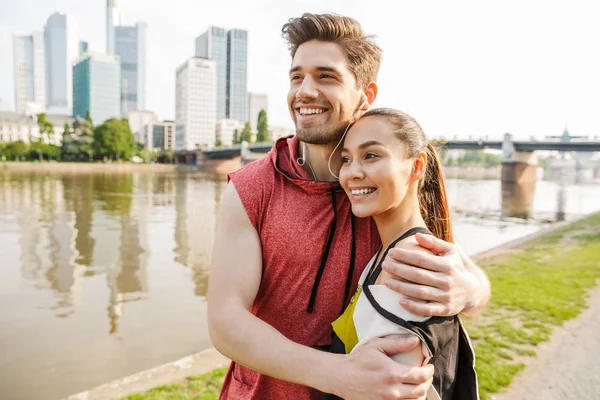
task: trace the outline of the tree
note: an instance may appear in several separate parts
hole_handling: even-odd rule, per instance
[[[265,142],[269,141],[268,125],[266,112],[263,108],[259,113],[258,115],[257,124],[257,142]]]
[[[238,129],[235,129],[234,131],[233,140],[233,144],[237,144],[241,143],[240,136],[239,138],[239,133]]]
[[[251,128],[252,130],[250,123],[246,122],[244,128],[241,133],[240,136],[240,142],[247,141],[247,142],[251,142],[251,138],[252,134],[251,133]]]
[[[37,141],[32,141],[30,144],[27,154],[27,158],[33,160],[38,158],[40,162],[43,161],[44,147],[42,146],[44,146],[41,140]]]
[[[73,133],[75,137],[77,148],[77,152],[86,154],[88,158],[88,161],[92,161],[94,153],[94,136],[93,127],[91,123],[88,119],[82,119],[78,118],[73,125]]]
[[[79,150],[77,142],[75,138],[73,138],[73,131],[69,124],[65,122],[64,129],[62,139],[61,152],[63,160],[76,159],[79,155]]]
[[[54,126],[51,122],[47,121],[47,117],[46,113],[39,113],[41,114],[37,114],[37,121],[39,128],[40,132],[40,136],[42,139],[45,135],[46,137],[46,142],[49,143],[50,141],[50,135],[54,135]]]
[[[26,144],[21,140],[13,142],[12,142],[7,145],[5,149],[5,152],[8,158],[13,157],[17,160],[27,154],[28,149]]]
[[[222,147],[223,145],[223,144],[221,139],[217,139],[215,143],[215,146],[218,147]]]
[[[136,150],[135,141],[127,120],[112,118],[95,128],[94,133],[94,147],[96,152],[101,155],[110,159],[118,160],[122,158],[129,160]]]
[[[165,153],[166,158],[170,161],[168,162],[172,164],[174,163],[175,153],[173,150],[169,150],[165,151]]]
[[[87,108],[85,119],[86,120],[90,123],[91,126],[93,126],[93,122],[91,116],[90,110],[88,109]]]

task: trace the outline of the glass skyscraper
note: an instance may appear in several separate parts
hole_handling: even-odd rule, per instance
[[[235,29],[228,31],[222,28],[211,26],[207,31],[196,39],[196,57],[214,60],[217,68],[217,120],[232,119],[244,122],[248,121],[247,102],[247,32]]]
[[[147,24],[140,22],[133,26],[121,26],[121,13],[115,0],[107,0],[106,21],[107,54],[113,54],[118,56],[120,61],[121,91],[121,105],[120,116],[126,119],[131,111],[144,110],[146,106],[146,36]]]
[[[15,95],[16,112],[21,114],[41,112],[44,108],[45,102],[45,79],[44,42],[42,32],[34,32],[30,35],[23,35],[17,34],[13,36],[13,48]]]
[[[84,118],[88,109],[94,124],[98,125],[111,118],[118,118],[120,115],[120,102],[121,98],[120,83],[120,67],[118,58],[113,55],[97,54],[89,54],[73,66],[73,114],[77,117]]]
[[[134,26],[119,26],[115,27],[115,54],[119,56],[120,60],[121,78],[121,117],[126,118],[131,111],[140,110],[145,110],[146,61],[146,31],[147,25],[144,23],[138,23]]]
[[[196,39],[196,57],[214,60],[216,64],[217,82],[217,104],[216,106],[217,120],[226,119],[226,93],[227,71],[227,42],[225,29],[216,27],[210,27],[207,31]]]
[[[234,29],[227,31],[227,46],[228,50],[227,65],[227,77],[226,100],[227,106],[226,113],[228,118],[244,122],[248,121],[247,100],[247,32],[243,30]]]
[[[48,18],[44,32],[45,45],[46,83],[46,106],[48,113],[67,115],[72,115],[73,109],[72,66],[78,60],[80,52],[80,45],[78,35],[78,27],[73,17],[66,14],[54,13]]]
[[[106,54],[114,54],[115,50],[115,27],[121,25],[121,14],[119,8],[117,7],[116,0],[107,0],[106,19]]]

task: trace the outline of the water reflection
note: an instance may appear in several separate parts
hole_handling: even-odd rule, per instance
[[[212,249],[214,241],[214,231],[216,227],[216,219],[225,182],[217,175],[213,175],[198,182],[188,179],[177,179],[175,183],[176,198],[175,203],[176,216],[174,237],[176,246],[173,251],[176,255],[175,261],[190,268],[192,272],[192,278],[195,285],[194,294],[198,296],[205,296],[207,291]],[[212,193],[212,197],[202,195],[207,192]]]
[[[557,202],[556,221],[566,221],[566,214],[567,188],[565,184],[560,184],[558,189],[557,198]]]
[[[518,183],[501,182],[501,209],[503,217],[530,219],[533,213],[533,204],[535,193],[536,182]]]
[[[77,304],[73,299],[81,296],[81,279],[104,273],[109,293],[108,316],[110,333],[118,332],[118,318],[123,315],[125,303],[142,298],[147,291],[147,276],[146,272],[147,256],[147,222],[152,209],[153,177],[141,177],[131,174],[49,174],[17,173],[9,174],[5,172],[0,177],[0,212],[17,214],[17,224],[19,231],[20,269],[22,278],[33,283],[34,287],[53,292],[53,304],[47,304],[45,308],[56,311],[55,317],[62,318],[72,315]],[[161,176],[156,179],[159,183],[156,190],[165,194],[170,189],[168,178]]]

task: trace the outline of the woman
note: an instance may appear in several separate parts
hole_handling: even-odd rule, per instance
[[[390,276],[380,267],[388,251],[394,247],[428,252],[418,245],[414,236],[418,234],[432,234],[446,241],[453,242],[450,214],[440,162],[436,150],[427,140],[421,128],[413,118],[402,112],[390,109],[375,109],[368,112],[349,130],[344,142],[340,175],[340,183],[351,200],[353,213],[359,217],[373,217],[383,246],[366,267],[359,281],[358,289],[342,316],[334,322],[334,352],[349,353],[364,343],[376,337],[415,335],[421,340],[421,345],[411,352],[394,356],[394,359],[406,365],[434,364],[435,372],[432,388],[427,395],[427,399],[478,399],[477,381],[474,369],[474,357],[468,337],[458,317],[426,317],[412,314],[400,306],[401,295],[382,285]]]

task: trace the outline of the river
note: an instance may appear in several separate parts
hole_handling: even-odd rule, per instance
[[[180,358],[210,346],[206,323],[206,293],[216,219],[221,197],[226,184],[222,175],[198,172],[62,173],[47,171],[43,173],[0,170],[0,399],[57,399],[132,373]],[[455,214],[455,232],[458,242],[468,253],[473,254],[531,233],[557,220],[570,219],[600,209],[600,184],[560,186],[552,182],[538,181],[534,188],[504,187],[496,180],[448,180],[448,195]]]

